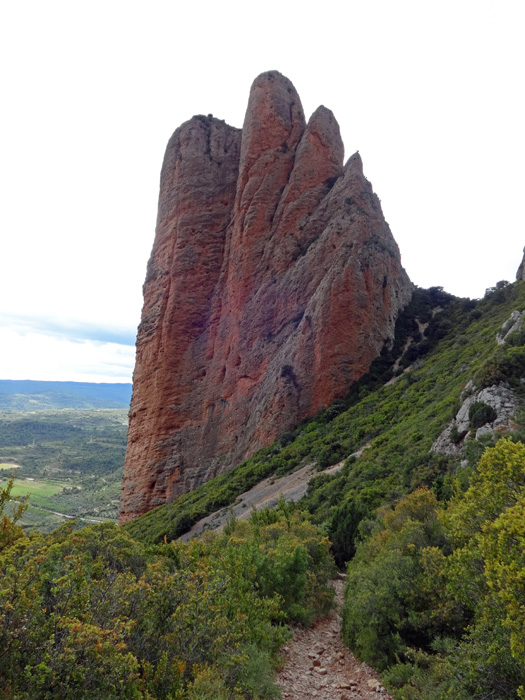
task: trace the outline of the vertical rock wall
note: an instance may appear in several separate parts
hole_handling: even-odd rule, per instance
[[[275,71],[260,75],[253,83],[242,132],[212,118],[195,117],[176,130],[168,145],[162,170],[156,236],[144,286],[144,308],[137,339],[137,352],[120,517],[122,523],[174,498],[226,470],[344,394],[365,371],[392,334],[397,314],[411,296],[412,286],[401,264],[398,248],[383,217],[379,201],[363,174],[361,159],[356,153],[343,166],[343,146],[336,120],[329,110],[320,106],[306,124],[298,94],[289,80]]]

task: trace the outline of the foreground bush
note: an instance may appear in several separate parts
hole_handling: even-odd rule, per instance
[[[446,509],[438,503],[431,492],[421,489],[383,513],[373,534],[358,547],[356,556],[348,568],[343,630],[346,642],[364,659],[387,671],[385,678],[396,698],[404,700],[436,700],[440,698],[510,700],[525,697],[525,445],[501,439],[495,447],[485,450],[467,492],[455,497]]]
[[[298,514],[282,511],[260,515],[251,523],[231,523],[226,534],[187,544],[166,543],[149,547],[136,542],[114,525],[93,526],[73,533],[65,527],[47,536],[18,537],[0,556],[0,695],[5,698],[82,700],[120,698],[182,700],[260,698],[278,697],[278,692],[271,679],[279,648],[289,636],[287,621],[310,622],[331,603],[325,590],[331,566],[328,541]]]
[[[444,558],[441,549],[446,547],[447,541],[444,529],[438,518],[439,505],[433,493],[427,489],[419,489],[398,504],[395,509],[385,512],[382,519],[383,529],[379,529],[357,549],[357,554],[348,567],[343,615],[343,634],[345,642],[364,660],[384,669],[411,645],[428,648],[431,640],[447,623],[446,618],[455,616],[439,598],[444,585],[442,571]],[[431,611],[429,604],[438,602]]]

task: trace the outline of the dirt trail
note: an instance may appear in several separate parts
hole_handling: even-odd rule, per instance
[[[321,619],[310,629],[297,629],[292,640],[285,646],[285,665],[278,675],[277,683],[281,687],[284,700],[379,700],[392,700],[382,686],[376,673],[370,667],[358,661],[343,643],[340,636],[341,617],[340,612],[343,600],[343,579],[338,579],[333,583],[336,590],[336,608],[326,617]]]

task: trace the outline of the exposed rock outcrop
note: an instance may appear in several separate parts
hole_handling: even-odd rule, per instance
[[[496,338],[498,345],[504,344],[511,333],[522,330],[525,317],[525,311],[514,310],[508,320],[504,323],[500,331],[497,333]]]
[[[484,434],[498,432],[506,433],[512,429],[512,419],[520,403],[519,399],[511,389],[502,385],[494,385],[473,393],[465,398],[453,421],[447,426],[433,444],[430,450],[453,457],[460,455],[465,443],[465,439],[471,434],[476,439]],[[472,430],[470,415],[470,409],[476,403],[481,403],[493,409],[493,416],[491,420]]]
[[[462,391],[460,398],[462,404],[454,418],[440,434],[431,447],[432,451],[454,457],[459,456],[462,452],[468,437],[476,439],[485,434],[491,434],[496,432],[507,433],[515,427],[512,419],[517,409],[521,405],[522,401],[510,387],[500,384],[482,388],[476,387],[474,379],[470,379]],[[496,335],[496,341],[498,345],[502,345],[510,341],[510,335],[522,329],[525,317],[525,311],[514,310]],[[474,404],[483,404],[493,410],[485,412],[491,418],[481,425],[472,426],[470,411]]]
[[[346,392],[365,371],[392,334],[397,313],[410,299],[413,287],[401,265],[398,248],[383,217],[379,200],[364,176],[360,155],[354,154],[343,166],[343,146],[336,120],[329,110],[320,106],[306,124],[299,97],[289,80],[273,70],[254,80],[242,132],[210,117],[195,117],[178,128],[169,142],[162,169],[157,230],[144,288],[144,308],[137,339],[137,355],[121,506],[122,523],[191,489],[231,467]]]

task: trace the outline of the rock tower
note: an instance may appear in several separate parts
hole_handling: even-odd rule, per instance
[[[125,522],[171,500],[232,467],[347,392],[351,384],[365,372],[393,332],[397,314],[411,298],[412,286],[400,262],[399,250],[384,219],[378,198],[363,173],[361,158],[356,152],[345,164],[339,127],[331,111],[320,106],[306,123],[299,97],[291,82],[275,70],[258,76],[252,85],[243,129],[236,129],[213,117],[196,116],[180,126],[169,140],[162,169],[156,235],[144,285],[144,305],[137,340],[137,354],[119,521]]]

